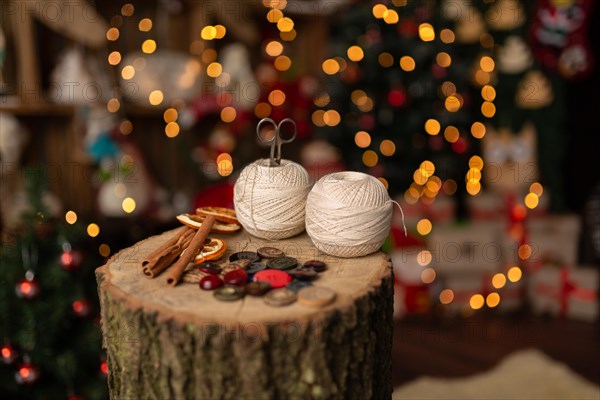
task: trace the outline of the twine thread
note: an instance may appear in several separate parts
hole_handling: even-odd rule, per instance
[[[303,231],[305,227],[305,208],[306,198],[311,186],[308,172],[300,165],[291,161],[283,159],[280,166],[270,168],[268,159],[260,159],[249,165],[242,171],[234,186],[234,202],[237,218],[244,228],[251,234],[257,237],[272,240],[289,238]]]
[[[391,227],[393,204],[385,187],[380,181],[369,175],[358,172],[347,171],[330,174],[320,179],[314,186],[308,196],[306,206],[306,230],[316,247],[328,254],[341,257],[356,257],[366,255],[378,250],[386,239]]]

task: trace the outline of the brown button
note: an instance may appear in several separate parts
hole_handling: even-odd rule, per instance
[[[296,295],[293,291],[283,288],[278,289],[274,289],[267,293],[264,297],[264,302],[268,305],[278,307],[289,305],[296,301]]]
[[[317,272],[322,272],[326,270],[327,268],[326,264],[322,261],[318,260],[308,260],[310,261],[306,261],[303,265],[304,268],[311,268],[315,270]]]
[[[244,297],[245,292],[243,287],[233,286],[224,286],[214,290],[213,294],[215,298],[221,301],[235,301],[240,299]]]
[[[268,259],[272,258],[283,257],[285,254],[280,250],[274,247],[262,247],[257,250],[258,255],[262,258],[266,258]]]
[[[251,296],[255,296],[259,297],[262,296],[272,289],[270,283],[264,281],[260,281],[258,282],[252,282],[248,283],[245,287],[246,291],[247,294]]]
[[[311,268],[307,268],[301,267],[288,271],[287,271],[292,277],[303,281],[307,281],[314,280],[318,275],[318,273],[313,269]]]
[[[332,302],[336,298],[336,293],[330,289],[324,287],[314,286],[311,286],[300,289],[298,293],[298,301],[302,304],[310,306],[321,307],[326,305]]]

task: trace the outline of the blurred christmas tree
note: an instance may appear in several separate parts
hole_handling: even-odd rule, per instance
[[[46,181],[44,170],[31,168],[25,173],[31,211],[23,215],[22,230],[3,236],[0,258],[0,340],[0,390],[3,398],[38,399],[58,398],[79,399],[106,399],[106,365],[102,360],[98,310],[94,270],[102,262],[81,250],[83,233],[76,223],[77,216],[72,211],[66,214],[67,225],[48,220],[41,200]]]
[[[509,168],[508,162],[541,170],[541,178],[550,188],[554,209],[562,209],[564,202],[562,163],[564,156],[564,81],[589,73],[591,58],[585,32],[591,3],[587,0],[524,2],[513,0],[471,0],[421,1],[393,0],[379,3],[360,2],[340,12],[332,31],[331,57],[323,62],[322,68],[327,77],[323,92],[314,102],[319,109],[312,114],[313,122],[330,141],[341,149],[347,164],[353,169],[362,170],[382,179],[392,193],[403,193],[408,203],[432,204],[439,192],[480,195],[483,162],[479,155],[490,131],[519,136],[527,122],[531,122],[537,145],[537,156],[517,154],[528,146],[518,144],[497,159],[488,160]],[[531,178],[529,185],[538,178],[536,173],[514,179]],[[513,195],[525,195],[517,184]]]

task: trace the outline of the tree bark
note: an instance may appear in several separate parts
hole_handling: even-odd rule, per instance
[[[268,244],[279,248],[300,261],[316,258],[324,260],[330,266],[314,284],[331,288],[338,294],[334,303],[319,310],[296,303],[288,307],[275,308],[265,305],[260,298],[250,298],[230,303],[215,301],[210,292],[200,291],[195,284],[183,284],[171,289],[160,279],[148,279],[142,274],[141,261],[148,252],[168,239],[171,232],[145,240],[117,254],[96,271],[101,307],[103,341],[109,367],[108,381],[111,399],[332,399],[391,399],[391,368],[393,277],[389,260],[383,252],[356,259],[338,259],[318,253],[306,235],[273,243],[251,237],[245,233],[229,236],[213,235],[226,239],[229,247],[225,257],[236,251],[255,249]]]

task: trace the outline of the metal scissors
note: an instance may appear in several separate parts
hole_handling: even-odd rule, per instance
[[[258,124],[256,130],[259,141],[270,145],[271,148],[270,153],[270,167],[280,166],[281,162],[281,144],[290,143],[297,137],[297,127],[295,122],[290,118],[286,118],[280,121],[277,125],[274,120],[270,118],[262,118]],[[273,138],[269,139],[264,138],[260,133],[260,127],[265,123],[269,123],[273,125],[275,132]],[[287,139],[283,139],[280,134],[281,128],[285,122],[291,123],[293,127],[293,134],[291,138]]]

